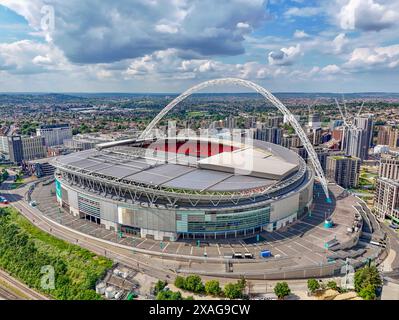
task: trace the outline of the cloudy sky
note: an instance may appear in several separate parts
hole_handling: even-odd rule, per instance
[[[220,77],[236,77],[254,81],[273,91],[340,92],[355,92],[376,91],[399,92],[399,0],[232,0],[226,1],[204,0],[121,0],[117,1],[99,0],[0,0],[0,92],[14,91],[75,92],[179,92],[199,82]]]

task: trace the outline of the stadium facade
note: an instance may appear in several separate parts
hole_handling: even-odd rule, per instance
[[[252,139],[250,144],[246,142],[198,137],[141,139],[101,145],[97,148],[58,157],[54,161],[56,182],[56,194],[58,203],[72,214],[92,221],[110,229],[163,241],[174,241],[180,238],[201,239],[222,239],[232,237],[244,237],[265,230],[272,232],[300,218],[309,211],[313,197],[314,172],[296,153],[278,145]]]

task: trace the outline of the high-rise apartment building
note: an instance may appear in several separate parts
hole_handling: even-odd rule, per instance
[[[399,148],[399,129],[393,129],[390,133],[389,140],[389,144],[388,144],[390,148],[395,149]]]
[[[366,138],[365,144],[367,147],[367,149],[371,147],[373,144],[373,126],[374,128],[373,120],[373,116],[371,115],[367,115],[369,116],[355,117],[354,122],[355,127],[364,131],[366,136],[365,140]]]
[[[326,174],[327,178],[335,182],[339,185],[345,188],[354,188],[358,186],[359,175],[360,171],[360,164],[361,160],[358,158],[350,156],[327,156]]]
[[[392,219],[399,223],[399,156],[389,155],[382,155],[380,162],[379,175],[376,181],[376,188],[374,196],[374,212],[379,220],[383,220],[387,217]]]
[[[378,131],[377,138],[377,145],[389,145],[390,136],[391,130],[392,132],[392,127],[388,126],[381,126]]]
[[[342,150],[344,151],[346,155],[349,155],[363,160],[367,159],[369,146],[368,135],[366,131],[359,128],[345,128],[343,136]]]
[[[278,127],[283,123],[284,119],[282,116],[274,116],[272,117],[268,117],[266,120],[266,126],[269,127]]]
[[[9,154],[8,137],[6,136],[0,136],[0,153],[8,155]]]
[[[379,177],[381,177],[385,178],[399,181],[399,156],[397,155],[395,156],[390,154],[386,154],[381,156],[380,162],[379,173]]]
[[[263,126],[260,128],[258,128],[253,131],[253,138],[259,140],[270,142],[276,144],[281,144],[282,132],[283,131],[279,128],[275,127],[269,127]]]

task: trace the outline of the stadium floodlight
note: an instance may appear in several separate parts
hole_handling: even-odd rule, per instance
[[[294,116],[285,105],[270,92],[264,88],[253,82],[246,80],[235,78],[221,78],[203,82],[188,89],[172,101],[153,119],[140,136],[139,139],[144,139],[149,137],[153,129],[166,114],[178,104],[194,93],[203,89],[217,85],[239,85],[251,89],[260,94],[286,116],[287,120],[294,129],[301,141],[308,154],[316,174],[323,188],[328,203],[331,202],[328,189],[327,181],[317,155],[309,139],[303,129]]]

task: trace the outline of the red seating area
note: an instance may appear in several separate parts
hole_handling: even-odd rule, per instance
[[[224,152],[231,152],[237,149],[236,147],[216,143],[200,141],[174,141],[165,140],[163,141],[155,142],[145,147],[147,147],[156,150],[176,153],[183,154],[191,156],[195,156],[199,158],[212,156]]]

